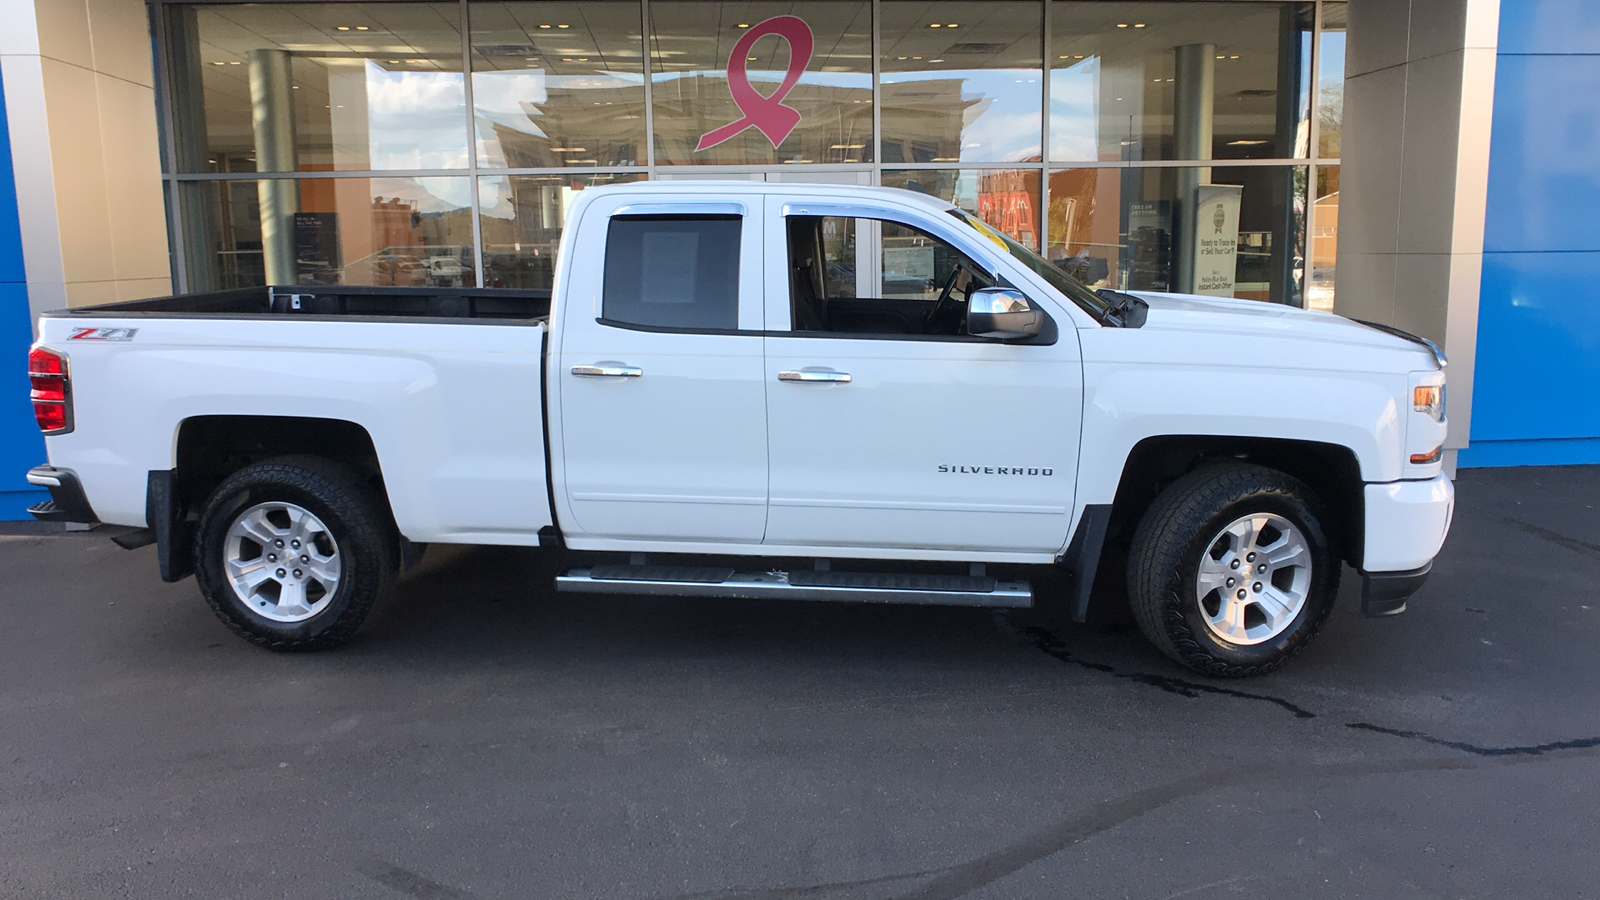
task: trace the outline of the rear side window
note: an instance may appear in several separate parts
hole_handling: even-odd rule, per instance
[[[675,216],[619,217],[610,221],[606,252],[602,304],[602,318],[620,323],[688,330],[733,330],[738,328],[738,272],[742,218],[738,216]]]

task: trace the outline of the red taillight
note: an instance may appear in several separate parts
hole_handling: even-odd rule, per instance
[[[43,432],[50,434],[64,433],[67,429],[69,422],[66,408],[64,404],[58,404],[35,402],[36,421]]]
[[[42,348],[34,348],[29,354],[29,375],[32,389],[31,396],[39,426],[45,434],[61,434],[70,431],[72,427],[71,408],[69,399],[70,383],[67,360],[64,355]]]
[[[35,348],[30,351],[29,362],[30,374],[37,376],[55,376],[64,377],[66,373],[66,361],[64,356],[43,348]]]
[[[30,377],[32,385],[32,399],[37,402],[65,403],[66,383],[62,376],[43,376],[30,373]]]

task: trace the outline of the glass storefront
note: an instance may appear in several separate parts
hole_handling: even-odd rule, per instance
[[[803,0],[796,2],[662,0],[196,3],[154,0],[161,63],[166,174],[180,287],[190,291],[275,283],[548,288],[567,208],[589,186],[658,178],[703,178],[874,184],[927,192],[967,209],[1096,287],[1198,292],[1325,308],[1333,305],[1346,4],[1332,0],[1202,0],[1131,2],[1088,0]]]

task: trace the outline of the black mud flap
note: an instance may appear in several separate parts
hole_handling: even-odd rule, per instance
[[[147,492],[147,524],[155,535],[160,576],[164,582],[178,582],[194,573],[193,552],[194,528],[187,520],[185,505],[178,495],[173,472],[169,470],[149,472]]]
[[[1090,601],[1106,537],[1112,509],[1112,504],[1093,504],[1086,506],[1066,551],[1059,561],[1070,571],[1072,577],[1071,596],[1071,615],[1074,622],[1087,622]]]
[[[1363,615],[1370,617],[1381,617],[1397,615],[1406,611],[1407,600],[1424,584],[1431,570],[1432,562],[1418,569],[1404,572],[1362,573],[1363,582],[1361,606]]]

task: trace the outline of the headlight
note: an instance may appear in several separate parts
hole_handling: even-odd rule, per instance
[[[1426,413],[1436,422],[1443,422],[1445,415],[1445,398],[1443,385],[1423,385],[1414,388],[1414,411]]]

